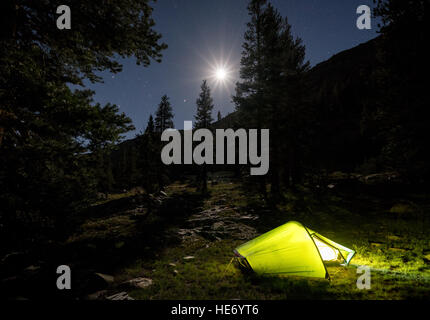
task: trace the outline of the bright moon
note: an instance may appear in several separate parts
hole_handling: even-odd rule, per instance
[[[229,61],[217,61],[211,62],[213,63],[208,62],[208,66],[211,68],[206,71],[208,72],[204,78],[209,79],[214,89],[230,90],[234,86],[233,80],[234,70],[228,62]]]
[[[226,79],[227,73],[225,69],[221,68],[220,68],[216,70],[216,78],[221,81]]]

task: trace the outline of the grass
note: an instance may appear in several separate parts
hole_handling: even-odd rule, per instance
[[[144,242],[151,250],[141,254],[134,252],[135,258],[125,260],[113,270],[116,280],[110,291],[116,292],[124,281],[138,277],[152,278],[154,284],[144,289],[133,289],[128,293],[135,299],[388,299],[418,299],[430,296],[430,264],[429,257],[430,237],[425,231],[428,227],[428,220],[421,216],[429,210],[429,197],[414,197],[413,203],[396,198],[381,198],[364,193],[356,194],[344,194],[330,190],[319,196],[304,188],[297,192],[284,194],[285,201],[277,206],[271,206],[236,183],[227,180],[217,184],[209,185],[209,197],[198,197],[195,189],[179,183],[172,184],[166,191],[173,200],[165,212],[155,217],[151,224],[159,229],[145,228],[147,234],[142,239],[135,221],[125,214],[117,216],[91,219],[82,225],[81,234],[77,234],[69,241],[74,242],[116,238]],[[174,230],[186,226],[185,217],[197,212],[220,208],[220,216],[227,218],[235,213],[254,213],[259,215],[259,220],[246,222],[261,234],[291,220],[299,221],[310,228],[346,246],[354,249],[357,253],[349,267],[328,267],[332,281],[300,278],[260,277],[240,271],[235,263],[230,264],[233,249],[244,242],[233,236],[215,240],[199,235],[193,238],[180,241],[159,241],[152,244],[148,239],[166,230]],[[356,268],[359,264],[372,267],[372,290],[358,290],[356,284],[358,276]],[[193,259],[185,260],[186,256],[193,256]],[[112,247],[119,242],[112,241]]]

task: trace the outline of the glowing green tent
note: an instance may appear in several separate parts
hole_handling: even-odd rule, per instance
[[[236,256],[242,266],[251,269],[258,274],[269,275],[291,275],[322,278],[329,278],[326,266],[324,262],[336,262],[347,265],[355,254],[355,251],[347,248],[309,229],[297,222],[289,222],[250,241],[240,246],[234,250]]]

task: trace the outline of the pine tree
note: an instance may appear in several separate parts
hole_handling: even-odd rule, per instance
[[[154,136],[155,132],[154,120],[152,115],[150,115],[145,132],[142,138],[140,147],[141,163],[142,178],[141,183],[144,188],[148,193],[152,193],[156,190],[158,173],[160,169],[159,158],[157,155],[159,151],[158,142],[159,140]]]
[[[157,110],[155,120],[155,131],[159,133],[161,133],[170,128],[174,128],[173,119],[173,114],[171,105],[169,99],[166,94],[162,98]]]
[[[430,4],[428,0],[403,1],[399,0],[377,0],[375,15],[383,21],[380,27],[381,40],[378,45],[378,52],[380,65],[374,76],[378,86],[378,91],[384,93],[379,95],[372,117],[374,122],[370,127],[375,126],[379,128],[378,136],[382,143],[380,161],[386,169],[399,171],[411,181],[421,181],[425,179],[430,179],[430,172],[428,164],[430,160],[430,141],[427,137],[430,124],[430,110],[428,102],[428,72],[430,68],[428,58],[427,40],[430,36],[429,19]]]
[[[98,180],[97,170],[101,163],[99,155],[121,139],[122,134],[133,129],[131,119],[120,113],[118,107],[111,105],[102,106],[93,102],[93,91],[80,89],[72,90],[70,84],[77,88],[88,80],[94,82],[102,80],[97,74],[100,70],[115,73],[121,72],[122,65],[117,57],[135,57],[138,64],[148,66],[152,60],[161,61],[161,52],[167,46],[158,42],[162,36],[153,30],[152,8],[147,1],[128,1],[124,0],[99,2],[84,0],[72,7],[73,26],[71,32],[62,32],[55,27],[55,9],[57,5],[52,1],[39,1],[23,0],[16,4],[9,1],[1,10],[2,34],[0,41],[0,110],[1,121],[0,154],[0,207],[1,225],[6,218],[11,228],[5,226],[12,234],[20,229],[22,218],[32,216],[33,229],[38,230],[36,218],[41,217],[40,221],[51,220],[55,226],[66,225],[67,217],[85,207],[96,195]],[[54,228],[60,234],[62,228]]]
[[[294,139],[296,132],[289,131],[290,136],[285,136],[287,128],[296,128],[295,119],[295,109],[298,103],[298,87],[293,84],[300,80],[300,75],[308,69],[308,64],[304,62],[304,48],[300,39],[293,39],[291,32],[291,27],[288,23],[271,4],[264,0],[251,0],[248,9],[252,20],[247,24],[248,28],[245,34],[240,72],[241,80],[236,87],[236,94],[233,98],[244,126],[271,129],[271,141],[270,152],[271,160],[270,169],[271,189],[273,194],[278,194],[280,186],[280,174],[285,150],[284,145],[293,146],[287,139]],[[264,178],[260,178],[260,188],[265,194]]]
[[[261,109],[259,106],[262,100],[262,72],[263,68],[262,61],[262,32],[263,14],[268,0],[251,0],[248,6],[248,10],[251,20],[247,25],[247,31],[245,32],[242,56],[241,60],[240,77],[243,81],[236,83],[236,95],[232,98],[240,115],[241,120],[250,127],[261,128],[260,120],[261,118]]]
[[[168,97],[165,94],[162,98],[157,110],[155,120],[155,131],[157,135],[161,135],[166,129],[174,128],[172,108]],[[162,165],[159,155],[156,160],[154,160],[155,166],[154,171],[157,176],[158,186],[159,189],[162,190],[167,182],[168,179],[166,174],[167,170],[166,166]],[[160,155],[162,147],[158,138],[158,142],[154,142],[154,153]]]
[[[286,17],[281,22],[281,29],[279,35],[279,40],[281,49],[280,54],[276,57],[280,67],[280,74],[275,81],[273,92],[278,96],[273,99],[275,108],[274,112],[271,113],[276,128],[274,132],[276,135],[272,143],[276,144],[277,151],[274,160],[278,175],[282,175],[285,186],[292,187],[299,183],[302,176],[302,171],[301,164],[303,161],[304,154],[310,143],[309,137],[309,133],[313,125],[312,121],[312,112],[309,105],[304,102],[304,98],[306,94],[303,90],[303,76],[309,69],[309,62],[305,61],[305,48],[300,38],[294,38],[291,31],[291,27]],[[280,142],[276,139],[282,137]],[[279,165],[284,163],[283,168]]]
[[[214,106],[213,104],[213,100],[211,96],[211,92],[206,80],[204,80],[201,86],[201,92],[196,102],[197,108],[197,112],[195,118],[195,129],[206,128],[210,128],[213,121],[212,114]]]
[[[151,114],[148,120],[147,126],[145,132],[145,134],[149,134],[150,135],[154,133],[155,131],[154,121],[153,118],[152,114]]]
[[[204,80],[201,86],[201,92],[198,99],[196,100],[197,110],[195,118],[195,129],[210,129],[213,121],[212,114],[214,106],[213,104],[213,100],[211,96],[211,92],[206,80]],[[207,169],[206,165],[202,165],[199,181],[200,183],[200,190],[204,195],[207,191]]]
[[[236,93],[233,97],[241,124],[238,124],[242,127],[261,129],[263,127],[262,120],[263,83],[262,46],[262,33],[263,15],[267,4],[267,0],[251,0],[247,7],[250,20],[247,24],[247,29],[244,36],[245,41],[242,46],[243,47],[240,70],[240,75],[241,81],[237,82],[236,87]],[[257,178],[260,193],[266,198],[266,178],[263,176]]]
[[[221,113],[219,110],[217,116],[217,121],[221,121],[222,117]]]

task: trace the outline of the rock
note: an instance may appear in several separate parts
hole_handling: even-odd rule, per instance
[[[389,248],[389,251],[398,252],[406,252],[407,250],[400,248]]]
[[[329,184],[327,187],[327,188],[332,189],[336,188],[335,187],[335,185],[333,184]]]
[[[106,298],[108,300],[116,301],[131,300],[135,300],[129,296],[127,292],[121,292],[116,294],[115,294]]]
[[[174,263],[169,263],[169,266],[174,267],[176,267],[176,264]]]
[[[245,216],[241,216],[240,219],[245,220],[256,220],[260,218],[256,215],[243,215]]]
[[[212,225],[212,229],[215,230],[219,230],[223,228],[224,227],[224,223],[220,221],[221,222],[217,222]]]
[[[128,281],[132,286],[143,289],[148,287],[152,285],[153,284],[153,280],[152,279],[140,277],[141,278],[136,278]]]
[[[32,272],[37,271],[40,269],[40,266],[36,266],[32,265],[28,267],[24,270]]]
[[[360,181],[367,184],[379,184],[386,183],[386,182],[399,180],[400,176],[400,174],[396,172],[385,172],[387,173],[382,173],[374,174],[362,177],[360,177]]]
[[[188,261],[195,259],[195,257],[193,256],[187,256],[183,258],[183,260]]]
[[[101,278],[108,284],[110,284],[114,282],[114,277],[112,276],[100,273],[95,273],[95,275],[99,276]]]
[[[174,275],[178,275],[179,274],[178,270],[174,269],[176,270],[173,271]]]

